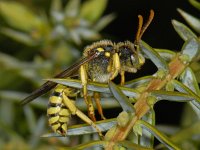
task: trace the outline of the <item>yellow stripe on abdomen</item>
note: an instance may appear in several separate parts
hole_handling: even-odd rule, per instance
[[[69,98],[74,100],[76,98],[76,94],[72,92],[73,90],[64,86],[60,85],[58,85],[54,90],[54,91],[49,99],[48,109],[47,110],[48,120],[49,124],[54,132],[65,136],[67,131],[67,127],[69,120],[71,116],[71,113],[69,109],[64,105],[62,96],[62,92],[66,92],[65,93]]]

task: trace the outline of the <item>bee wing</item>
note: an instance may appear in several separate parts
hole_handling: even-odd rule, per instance
[[[55,87],[58,84],[50,81],[48,81],[46,82],[37,89],[31,93],[28,97],[24,98],[20,103],[22,105],[24,105],[32,101],[36,98],[40,96],[41,96],[49,91]],[[71,76],[72,74],[80,68],[80,66],[84,64],[97,57],[96,53],[94,53],[90,55],[79,60],[71,66],[65,70],[53,77],[56,78],[62,78]]]

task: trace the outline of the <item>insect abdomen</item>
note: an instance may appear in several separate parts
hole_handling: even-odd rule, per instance
[[[67,129],[67,127],[71,114],[70,110],[64,105],[62,96],[62,92],[64,89],[62,88],[63,86],[58,85],[55,89],[50,98],[49,97],[49,102],[47,111],[48,119],[49,124],[54,132],[62,135],[66,135]],[[64,88],[66,88],[65,86]]]

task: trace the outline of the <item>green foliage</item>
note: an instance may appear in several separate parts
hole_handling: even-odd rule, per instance
[[[116,124],[109,128],[104,138],[106,139],[84,144],[75,147],[81,149],[83,145],[84,145],[84,148],[89,148],[91,145],[102,146],[106,149],[124,149],[128,148],[133,149],[138,149],[153,148],[154,137],[164,145],[158,145],[157,148],[167,147],[169,149],[188,149],[189,147],[184,145],[187,140],[183,136],[184,142],[179,135],[185,133],[184,130],[179,130],[180,134],[168,137],[155,127],[155,118],[154,105],[161,100],[166,100],[178,102],[185,102],[191,105],[199,118],[200,103],[199,88],[195,75],[189,67],[188,69],[189,64],[193,62],[198,55],[200,48],[200,43],[196,36],[186,39],[180,52],[176,53],[172,52],[169,50],[155,50],[143,41],[140,42],[140,48],[151,61],[157,66],[158,70],[154,75],[154,77],[150,76],[142,77],[126,83],[128,87],[118,86],[111,82],[107,86],[107,84],[88,82],[88,90],[103,93],[111,93],[118,102],[124,112],[118,114],[116,121]],[[81,81],[72,79],[49,79],[47,80],[68,86],[78,88],[82,87]],[[174,27],[176,31],[195,35],[185,25],[173,23]],[[166,55],[167,52],[169,56],[174,56],[167,59],[161,57]],[[196,133],[188,133],[190,138],[196,136]],[[79,127],[77,130],[81,129],[83,133],[89,131]],[[169,87],[168,82],[172,87],[169,92],[166,87]],[[97,120],[97,125],[101,127],[101,123]],[[111,120],[105,120],[104,123],[106,122],[109,124]],[[127,141],[125,140],[128,136],[132,136]],[[119,145],[118,141],[124,141]],[[186,132],[194,131],[188,129]],[[198,123],[200,121],[196,120],[194,121]],[[56,135],[47,135],[53,137]],[[163,55],[159,55],[160,52]],[[135,99],[133,103],[132,99]],[[93,131],[89,132],[93,134]],[[105,141],[111,141],[108,143]],[[71,134],[67,136],[72,136]]]
[[[6,2],[4,1],[0,3],[0,12],[3,17],[6,21],[11,27],[19,29],[19,30],[28,31],[39,28],[44,24],[43,20],[41,19],[26,7],[20,4],[21,3],[13,2]],[[13,11],[10,11],[11,10]]]
[[[185,20],[191,27],[194,30],[198,33],[198,36],[195,37],[198,37],[200,33],[200,19],[188,13],[181,9],[178,9],[178,11]],[[200,58],[200,53],[199,53],[196,58],[196,60],[192,63],[190,65],[194,72],[196,76],[198,83],[200,83],[200,60],[199,62]],[[198,1],[194,0],[189,0],[190,3],[199,10],[200,10],[200,3]],[[191,31],[189,34],[191,36],[195,36],[193,35],[195,34],[191,35]],[[188,30],[190,30],[189,27]],[[180,31],[179,34],[181,34]],[[184,39],[183,36],[182,38]]]
[[[17,147],[22,147],[25,149],[49,149],[49,142],[51,146],[62,143],[62,140],[54,139],[45,140],[45,142],[40,138],[41,134],[47,132],[46,114],[47,98],[40,98],[32,103],[31,106],[22,107],[18,105],[19,101],[39,85],[44,78],[51,76],[62,69],[68,67],[74,60],[79,58],[82,54],[83,47],[86,43],[95,41],[102,38],[101,34],[99,32],[111,22],[115,18],[114,14],[110,14],[102,16],[107,4],[107,0],[98,1],[92,0],[82,3],[81,0],[68,0],[65,6],[62,0],[54,0],[45,2],[44,5],[39,6],[33,1],[30,0],[23,3],[18,1],[0,1],[0,68],[0,78],[2,79],[0,85],[0,131],[1,135],[0,144],[0,149],[14,149]],[[93,6],[98,4],[98,8]],[[84,106],[81,102],[79,106]],[[90,10],[89,13],[85,10]]]
[[[200,10],[200,3],[198,1],[194,0],[189,0],[190,3],[195,7]]]
[[[105,8],[107,1],[105,0],[88,0],[90,1],[86,1],[83,5],[80,11],[80,13],[81,17],[82,17],[88,20],[89,21],[96,21],[102,14]],[[96,6],[96,5],[98,4],[98,10]],[[92,12],[94,13],[91,13]]]
[[[72,60],[77,59],[80,55],[81,44],[85,41],[92,41],[97,40],[101,38],[101,36],[98,32],[102,29],[114,19],[114,15],[108,15],[101,19],[100,18],[106,6],[106,0],[100,1],[91,0],[81,4],[79,0],[70,0],[67,5],[63,7],[60,0],[53,0],[49,11],[49,15],[43,12],[45,11],[40,9],[39,13],[34,12],[24,5],[20,3],[12,1],[0,1],[0,15],[4,20],[9,27],[1,27],[0,31],[3,35],[7,36],[12,39],[28,46],[33,46],[38,48],[33,51],[35,57],[38,57],[38,52],[42,53],[41,61],[51,60],[50,62],[53,67],[52,68],[56,67],[69,65],[72,61]],[[98,4],[98,8],[93,6]],[[31,56],[33,54],[29,52]],[[87,12],[89,9],[89,13]]]
[[[0,30],[1,36],[5,36],[11,38],[11,42],[21,43],[20,47],[15,49],[15,56],[8,55],[7,50],[2,49],[5,53],[0,53],[0,64],[2,67],[0,73],[4,78],[0,85],[0,88],[7,88],[7,86],[14,82],[17,84],[12,86],[15,88],[20,88],[27,80],[34,85],[36,85],[45,77],[52,76],[52,72],[58,72],[60,67],[61,68],[69,66],[74,59],[77,59],[81,55],[83,47],[83,42],[97,40],[102,36],[98,33],[102,29],[114,19],[114,15],[112,13],[100,18],[106,6],[106,0],[99,2],[92,0],[82,4],[79,0],[71,0],[64,6],[62,6],[61,0],[53,0],[48,14],[46,14],[44,10],[34,11],[38,8],[31,9],[21,3],[13,1],[0,1],[0,16],[4,23],[0,24]],[[90,8],[90,14],[97,14],[94,19],[90,20],[86,19],[87,13],[82,14],[82,10]],[[98,3],[99,7],[97,8],[92,6]],[[7,44],[7,49],[12,48],[11,45]],[[19,83],[16,82],[18,78],[20,78]],[[24,60],[17,59],[22,57]],[[0,44],[3,45],[3,44],[0,40]]]
[[[119,107],[122,109],[122,113],[116,114],[116,118],[95,122],[98,128],[105,133],[105,139],[100,139],[91,125],[83,124],[69,126],[66,137],[62,137],[55,133],[48,133],[47,128],[45,111],[47,98],[41,98],[22,108],[15,104],[28,94],[22,91],[28,91],[36,87],[42,79],[51,76],[52,72],[57,72],[60,67],[67,66],[75,59],[80,56],[83,43],[87,41],[93,41],[101,38],[99,31],[114,19],[113,13],[101,18],[107,4],[107,0],[88,0],[83,3],[79,0],[70,0],[64,7],[61,0],[53,0],[49,9],[49,15],[43,10],[36,12],[34,6],[30,11],[29,7],[17,2],[11,1],[0,1],[0,14],[1,18],[4,22],[0,24],[0,32],[3,37],[9,37],[12,42],[21,44],[12,57],[5,49],[0,54],[0,77],[3,79],[0,84],[0,98],[0,132],[2,136],[0,140],[0,149],[14,149],[21,146],[25,149],[53,149],[59,147],[63,149],[97,149],[100,147],[118,149],[127,149],[150,150],[154,149],[154,137],[161,143],[155,147],[158,149],[173,149],[177,150],[182,149],[199,149],[200,145],[198,138],[200,131],[200,124],[199,120],[200,116],[200,91],[198,83],[200,82],[200,66],[199,62],[200,46],[200,42],[198,36],[189,28],[179,21],[173,20],[172,24],[175,30],[185,42],[182,48],[179,52],[175,52],[165,49],[155,49],[143,41],[138,42],[140,49],[147,59],[149,59],[154,63],[158,70],[153,74],[145,76],[126,82],[124,86],[120,86],[110,82],[107,84],[89,82],[87,87],[90,92],[98,92],[102,93],[102,108],[109,109]],[[181,126],[178,127],[178,132],[173,127],[167,126],[167,132],[163,126],[157,127],[155,117],[154,105],[161,100],[167,100],[177,102],[185,102],[187,106],[183,115]],[[200,22],[197,18],[179,9],[180,13],[194,30],[199,33]],[[82,88],[82,84],[80,80],[70,79],[54,79],[47,80],[60,84],[80,89]],[[86,106],[81,96],[76,102],[76,106],[81,110],[85,110]],[[194,0],[190,0],[190,3],[199,9],[199,3]],[[24,60],[19,60],[23,56],[27,56]],[[11,84],[13,89],[9,89]],[[43,139],[39,138],[42,134]]]

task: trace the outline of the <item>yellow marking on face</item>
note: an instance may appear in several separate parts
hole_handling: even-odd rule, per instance
[[[110,57],[110,52],[105,52],[105,56],[108,57]]]
[[[100,52],[103,52],[104,50],[104,49],[100,47],[96,49]]]

